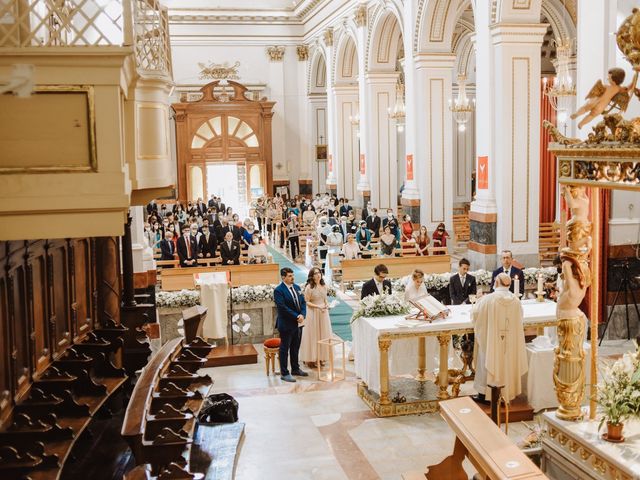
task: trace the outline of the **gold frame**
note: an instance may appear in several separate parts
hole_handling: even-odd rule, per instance
[[[96,132],[96,123],[94,89],[93,85],[39,85],[34,88],[33,93],[84,93],[87,101],[89,156],[89,166],[62,165],[49,167],[0,167],[0,174],[31,174],[54,173],[77,173],[98,172],[97,157]]]
[[[326,144],[316,144],[315,147],[316,154],[315,155],[315,160],[318,162],[327,162],[328,160],[328,145]],[[320,157],[321,152],[323,152],[324,156],[325,157]]]

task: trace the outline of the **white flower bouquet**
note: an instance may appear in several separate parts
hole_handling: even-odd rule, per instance
[[[191,307],[200,304],[200,296],[198,290],[190,290],[184,289],[180,291],[160,291],[156,293],[156,303],[157,307],[175,308],[182,307]]]
[[[638,352],[625,354],[610,367],[606,369],[602,381],[598,386],[596,399],[604,415],[600,421],[600,428],[606,422],[612,425],[620,425],[627,419],[640,416],[640,361]]]
[[[410,309],[409,304],[404,301],[403,296],[399,292],[397,293],[376,295],[368,296],[361,300],[358,308],[354,313],[352,317],[352,322],[361,317],[375,317],[407,314]]]

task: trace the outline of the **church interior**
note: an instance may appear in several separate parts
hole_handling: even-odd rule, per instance
[[[3,0],[0,7],[0,476],[4,480],[200,480],[415,480],[484,479],[625,480],[640,479],[640,43],[640,5],[627,0]]]

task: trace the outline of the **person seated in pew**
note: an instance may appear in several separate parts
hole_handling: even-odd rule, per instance
[[[356,232],[356,241],[359,245],[363,257],[370,258],[371,254],[369,252],[371,249],[371,233],[367,227],[366,221],[361,221],[358,229]]]
[[[401,225],[401,238],[402,242],[407,242],[414,241],[413,226],[410,215],[406,214]]]
[[[430,243],[430,238],[428,234],[427,226],[422,225],[418,233],[415,238],[415,242],[416,252],[418,256],[428,256],[429,254],[428,248]]]
[[[359,245],[355,240],[355,235],[351,233],[347,235],[347,242],[343,244],[341,253],[345,260],[349,260],[358,259],[360,256],[360,249]]]
[[[210,231],[208,225],[203,225],[202,232],[199,243],[199,252],[198,257],[206,259],[209,258],[215,258],[217,255],[217,240],[215,236]]]
[[[197,266],[197,260],[198,246],[195,235],[191,235],[191,230],[187,225],[183,229],[183,235],[178,240],[177,249],[181,267],[192,267]]]
[[[266,247],[258,233],[254,233],[252,240],[252,244],[249,246],[247,254],[249,259],[249,264],[261,264],[268,263],[269,254]]]
[[[382,264],[378,264],[374,269],[374,277],[370,280],[364,283],[361,292],[361,300],[368,296],[377,295],[384,293],[387,294],[392,294],[392,289],[391,282],[385,278],[388,274],[388,269],[386,265]]]
[[[445,224],[440,222],[432,235],[433,247],[438,247],[447,248],[447,238],[451,238],[445,228]],[[434,252],[434,255],[444,255],[444,252],[440,251],[441,252]]]
[[[165,238],[160,242],[161,256],[161,260],[166,261],[170,261],[175,259],[174,252],[175,254],[175,246],[173,240],[173,233],[168,230],[165,234]],[[170,268],[173,266],[166,266]]]
[[[473,399],[479,402],[486,402],[486,396],[490,394],[490,386],[503,386],[502,395],[508,403],[521,393],[521,377],[528,371],[523,322],[523,310],[519,298],[509,291],[511,279],[507,273],[499,273],[495,280],[493,293],[483,296],[475,305],[470,314],[474,328],[475,344],[474,349],[475,371],[474,387],[478,393]]]
[[[240,255],[241,251],[240,244],[233,239],[233,233],[227,230],[224,240],[220,246],[220,252],[222,260],[222,265],[240,265]]]
[[[391,228],[388,224],[384,228],[384,232],[380,238],[380,250],[381,256],[394,256],[394,252],[397,245],[397,240],[396,236],[392,233]]]

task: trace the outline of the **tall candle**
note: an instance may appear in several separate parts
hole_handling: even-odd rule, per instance
[[[520,293],[520,288],[519,279],[516,275],[516,277],[514,277],[514,293],[518,298]]]
[[[539,274],[538,277],[538,285],[537,292],[542,292],[543,290],[543,279],[542,274]]]

